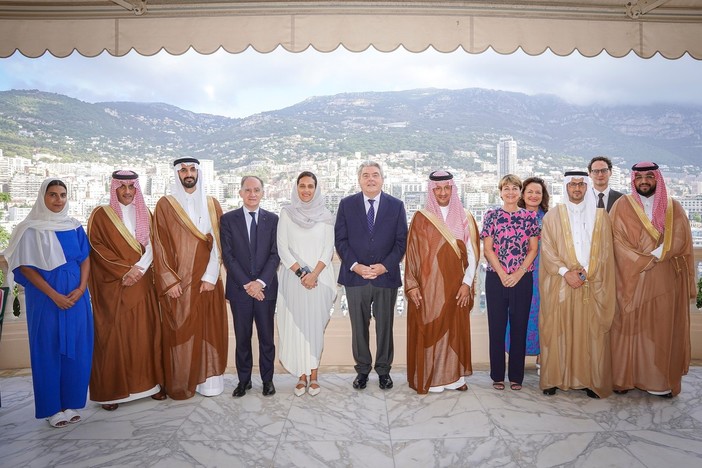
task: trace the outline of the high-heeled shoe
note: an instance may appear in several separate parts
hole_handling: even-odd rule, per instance
[[[300,378],[294,389],[294,392],[295,396],[300,397],[307,391],[307,381]],[[299,386],[302,385],[302,387]]]

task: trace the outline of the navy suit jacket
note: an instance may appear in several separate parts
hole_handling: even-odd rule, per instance
[[[606,211],[609,212],[614,204],[614,203],[624,194],[620,192],[612,189],[611,188],[608,197],[608,202],[606,207]]]
[[[226,291],[225,296],[232,302],[250,298],[242,286],[254,280],[260,279],[267,284],[264,290],[265,300],[276,300],[278,287],[277,270],[280,260],[277,249],[277,232],[278,216],[266,210],[259,209],[255,258],[253,270],[252,266],[246,222],[243,207],[222,215],[220,222],[220,232],[222,248],[222,259],[227,272]]]
[[[335,226],[335,246],[341,260],[338,282],[345,286],[361,286],[370,283],[377,287],[398,288],[402,285],[399,265],[405,253],[408,229],[405,209],[402,201],[383,192],[380,201],[373,232],[369,233],[363,194],[360,192],[340,200]],[[355,263],[369,265],[380,263],[387,269],[386,273],[372,280],[366,280],[349,269]]]

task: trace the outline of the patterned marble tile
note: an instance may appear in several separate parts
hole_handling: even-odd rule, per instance
[[[290,409],[292,395],[283,395],[279,393],[269,397],[263,397],[258,386],[259,392],[251,391],[241,398],[234,398],[227,392],[215,397],[203,398],[182,423],[178,429],[175,437],[180,440],[201,441],[211,440],[216,441],[250,439],[267,439],[271,437],[279,438]]]
[[[343,440],[329,441],[311,440],[309,441],[283,442],[278,446],[272,466],[279,467],[298,467],[302,466],[306,468],[347,467],[351,466],[381,468],[390,468],[403,465],[394,465],[393,456],[389,441],[351,441]]]
[[[640,460],[645,466],[653,468],[668,466],[672,467],[677,466],[685,467],[690,466],[699,466],[702,460],[702,433],[696,430],[670,430],[614,432],[613,436],[634,456]]]
[[[513,454],[513,458],[520,466],[539,467],[569,466],[598,468],[603,467],[630,468],[640,468],[644,466],[641,462],[622,446],[614,436],[607,432],[592,432],[590,433],[563,433],[510,436],[504,436],[505,442]]]
[[[522,434],[576,432],[597,432],[604,429],[595,420],[581,409],[575,402],[579,400],[590,400],[583,391],[558,392],[554,397],[545,396],[535,383],[535,378],[525,378],[524,384],[521,391],[512,391],[508,387],[502,391],[494,390],[489,380],[486,387],[472,386],[473,390],[478,399],[485,409],[491,421],[505,434],[515,435]]]
[[[702,430],[702,396],[696,391],[684,389],[680,395],[672,399],[665,399],[637,390],[633,390],[624,395],[613,395],[607,399],[585,401],[579,400],[572,402],[579,406],[583,412],[589,415],[603,427],[608,430],[626,431],[640,429],[695,429]]]
[[[167,468],[180,467],[272,467],[273,458],[278,441],[274,438],[268,440],[264,439],[228,441],[193,441],[175,440],[169,441],[158,454],[158,458],[150,466]]]
[[[301,397],[292,396],[292,385],[289,389],[292,403],[284,431],[284,443],[309,440],[346,441],[360,441],[364,440],[383,441],[389,440],[389,431],[385,395],[397,391],[393,389],[386,391],[381,390],[371,380],[365,390],[354,390],[351,384],[355,375],[343,375],[337,378],[327,376],[319,381],[323,391],[314,398],[306,394]]]
[[[511,454],[500,437],[479,437],[475,438],[455,438],[411,440],[393,440],[393,450],[396,467],[518,467],[519,465],[512,460]]]
[[[388,417],[390,422],[392,439],[431,439],[451,437],[482,437],[494,435],[495,427],[489,419],[487,413],[471,389],[465,392],[447,391],[437,394],[419,395],[409,388],[405,390],[392,393],[387,396]]]
[[[105,411],[94,403],[83,411],[83,422],[75,425],[75,429],[66,435],[63,439],[78,440],[116,440],[147,439],[166,440],[172,437],[188,416],[193,412],[195,404],[200,397],[196,396],[192,400],[184,401],[167,400],[158,402],[150,398],[146,398],[120,405],[118,409],[112,412]]]
[[[116,412],[106,412],[92,402],[82,411],[84,422],[54,430],[43,420],[35,420],[30,376],[18,374],[0,376],[4,407],[0,409],[0,466],[162,466],[166,468],[224,466],[370,466],[374,468],[428,466],[622,466],[626,467],[697,466],[702,458],[702,367],[693,367],[683,381],[683,394],[669,401],[638,392],[594,401],[580,391],[560,392],[553,397],[542,396],[535,373],[527,371],[523,391],[493,391],[488,373],[481,370],[468,378],[469,391],[420,396],[408,388],[404,372],[393,372],[395,387],[388,391],[379,390],[377,375],[372,374],[367,390],[358,391],[350,387],[355,373],[321,374],[322,394],[315,396],[293,397],[296,377],[284,374],[274,376],[278,393],[271,397],[262,397],[260,377],[253,377],[254,389],[240,400],[230,397],[237,378],[225,374],[225,394],[209,398],[199,396],[183,401],[145,399],[121,405]]]
[[[5,445],[0,446],[0,455],[3,466],[12,467],[35,467],[42,468],[52,466],[80,467],[121,466],[149,466],[159,459],[158,454],[163,445],[147,441],[113,440],[77,440],[73,441],[53,440],[34,441],[30,440],[18,440]]]

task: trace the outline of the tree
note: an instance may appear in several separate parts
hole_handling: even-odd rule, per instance
[[[8,203],[11,202],[11,195],[8,193],[4,192],[0,192],[0,203],[3,203],[4,209],[5,210],[9,209],[8,208]]]
[[[0,228],[0,250],[4,250],[7,246],[9,242],[10,235],[1,225]]]

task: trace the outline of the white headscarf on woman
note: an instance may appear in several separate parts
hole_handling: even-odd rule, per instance
[[[321,188],[315,180],[316,186],[314,196],[309,202],[305,202],[300,199],[297,188],[297,183],[292,187],[291,200],[291,204],[287,205],[282,208],[290,216],[291,220],[301,227],[307,229],[311,228],[317,223],[321,222],[333,225],[334,221],[332,213],[326,208]]]
[[[52,270],[66,263],[65,257],[55,232],[73,230],[80,226],[80,222],[68,216],[69,205],[67,201],[61,212],[56,213],[51,211],[46,205],[44,199],[49,183],[60,179],[50,178],[42,182],[35,204],[26,218],[16,226],[11,235],[8,247],[2,253],[8,261],[8,280],[12,279],[12,271],[21,265],[31,266],[48,271]]]

